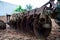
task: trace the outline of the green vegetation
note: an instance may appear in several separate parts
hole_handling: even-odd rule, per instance
[[[32,6],[30,4],[25,6],[27,7],[25,9],[21,8],[23,7],[19,5],[18,8],[15,9],[14,12],[21,12],[21,13],[32,9]]]
[[[23,9],[21,6],[17,6],[19,7],[15,10],[13,11],[18,12],[25,12],[26,10],[27,9]]]
[[[26,6],[26,10],[31,10],[32,8],[33,7],[29,4],[27,5]]]

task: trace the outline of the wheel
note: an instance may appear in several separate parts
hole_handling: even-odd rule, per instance
[[[44,23],[43,25],[40,18],[40,21],[38,25],[35,24],[34,27],[34,33],[36,37],[40,38],[44,38],[48,37],[50,33],[52,28],[52,24],[51,19],[48,20],[47,18],[46,23],[43,21]]]
[[[2,30],[6,29],[6,23],[4,21],[0,20],[0,28],[1,30],[4,29]]]

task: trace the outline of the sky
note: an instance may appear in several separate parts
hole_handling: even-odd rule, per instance
[[[11,11],[15,10],[16,6],[17,5],[21,5],[24,10],[26,7],[26,5],[31,4],[31,5],[33,9],[38,8],[39,8],[49,1],[50,0],[0,0],[0,12],[1,14],[0,15],[5,15],[7,13],[12,14],[13,12]],[[1,3],[1,1],[2,1],[2,2]]]
[[[40,7],[49,1],[50,0],[0,0],[3,1],[14,4],[19,5],[21,5],[23,9],[24,8],[26,8],[24,7],[28,4],[31,4],[33,8],[39,8]]]
[[[0,16],[5,15],[8,13],[8,14],[12,14],[14,10],[19,6],[14,4],[13,4],[2,1],[0,1]]]

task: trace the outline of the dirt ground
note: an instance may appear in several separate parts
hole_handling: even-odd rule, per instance
[[[23,34],[19,33],[18,34],[15,30],[11,29],[12,30],[8,29],[7,30],[3,30],[1,31],[0,29],[0,40],[41,40],[39,39],[38,39],[29,35],[27,36]]]
[[[0,40],[41,40],[28,34],[26,34],[18,33],[16,30],[8,28],[5,30],[0,30]]]
[[[59,25],[55,23],[54,19],[50,19],[52,20],[52,28],[50,36],[46,39],[51,40],[60,40],[60,26],[57,26]]]
[[[25,36],[27,35],[21,33],[17,33],[15,30],[7,28],[6,30],[0,30],[0,40],[42,40],[35,37],[33,37],[29,35]],[[52,20],[52,30],[50,36],[46,39],[49,40],[60,40],[60,29],[58,29],[59,27],[54,21],[54,19],[50,19]]]

